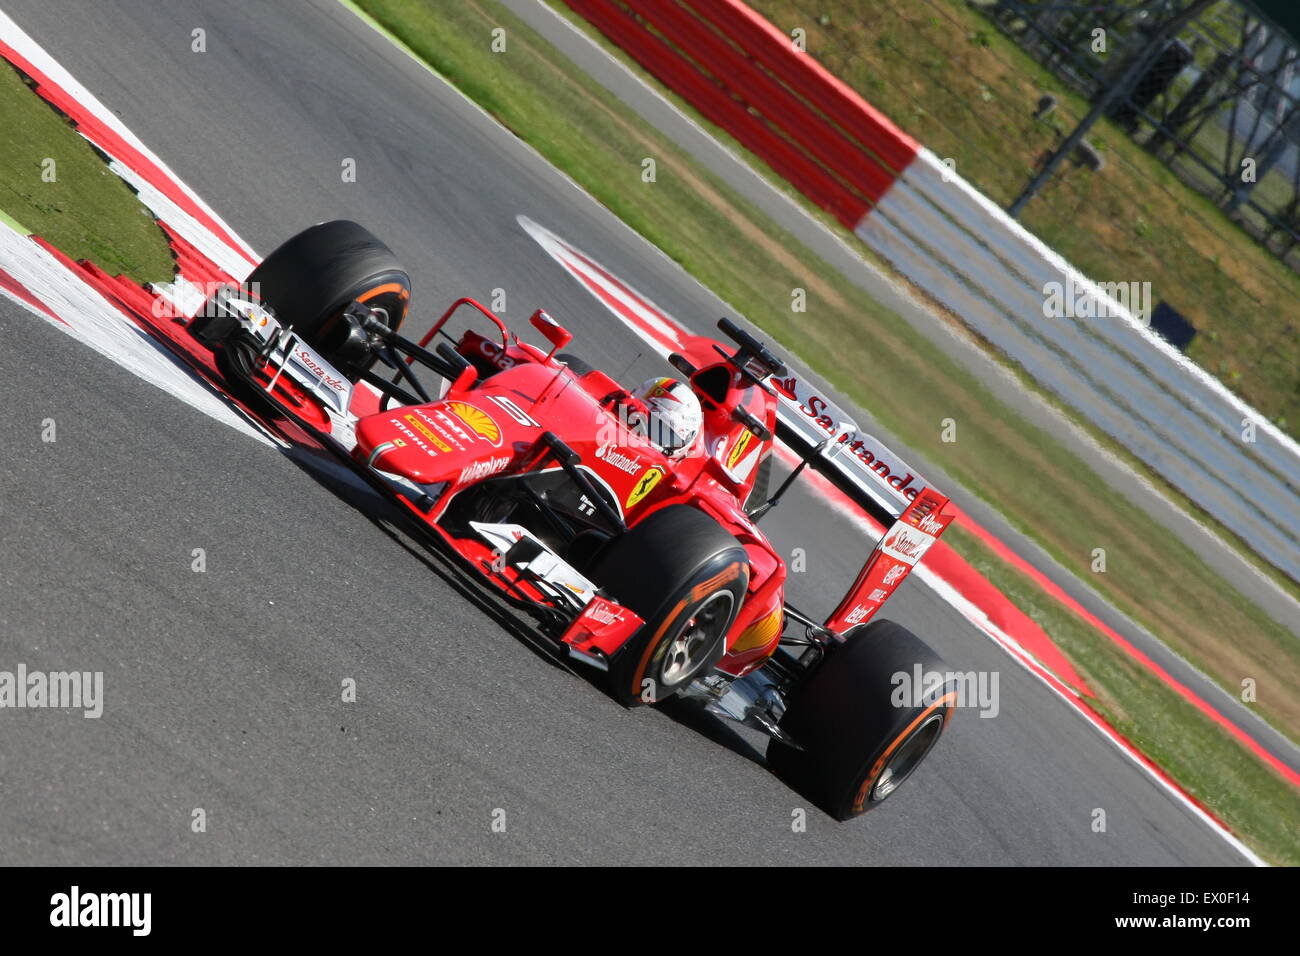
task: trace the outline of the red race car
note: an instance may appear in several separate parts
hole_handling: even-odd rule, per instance
[[[605,673],[611,694],[628,706],[681,697],[769,734],[768,761],[778,773],[840,820],[855,816],[888,797],[934,746],[958,703],[955,679],[937,655],[904,627],[873,616],[948,524],[947,500],[852,423],[751,335],[725,319],[718,324],[732,347],[699,336],[670,360],[679,378],[660,377],[632,390],[563,353],[573,336],[540,309],[530,320],[546,347],[522,342],[496,315],[471,299],[458,299],[418,343],[398,334],[411,293],[409,279],[386,246],[357,224],[338,220],[307,229],[271,253],[240,288],[219,288],[189,325],[187,334],[210,350],[228,389],[270,421],[291,422],[337,454],[405,509],[422,530],[507,601],[532,615],[540,632],[571,658]],[[888,527],[842,602],[821,623],[785,602],[786,562],[757,525],[807,466],[829,478]],[[775,440],[792,446],[802,460],[773,494],[766,487]],[[435,373],[438,386],[424,384],[417,370]],[[467,316],[473,321],[455,335],[448,330]]]

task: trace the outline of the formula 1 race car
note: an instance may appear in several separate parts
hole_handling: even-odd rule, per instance
[[[417,343],[398,334],[410,297],[410,280],[386,246],[356,223],[336,221],[309,228],[277,249],[238,287],[220,287],[188,325],[188,334],[211,351],[228,389],[266,419],[295,423],[398,503],[438,545],[510,604],[532,615],[537,629],[570,658],[603,672],[612,695],[626,706],[684,698],[770,735],[768,762],[781,776],[841,820],[855,816],[888,797],[933,748],[956,707],[957,692],[940,657],[902,626],[872,617],[951,520],[944,499],[746,331],[724,319],[718,325],[732,347],[698,336],[669,361],[683,379],[661,378],[631,390],[561,351],[573,336],[540,309],[530,321],[549,349],[523,342],[492,312],[470,298],[458,299]],[[887,526],[845,598],[821,623],[784,601],[787,565],[756,524],[808,466],[821,473]],[[777,439],[798,453],[799,463],[773,494],[766,489]],[[932,677],[903,695],[899,681],[919,672]],[[459,335],[449,334],[450,318],[474,320]],[[417,368],[437,375],[437,388],[422,382]]]

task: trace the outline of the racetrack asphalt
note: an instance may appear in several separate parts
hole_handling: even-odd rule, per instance
[[[6,711],[0,745],[0,861],[7,863],[415,863],[1234,864],[1244,859],[918,580],[906,581],[886,613],[928,639],[955,669],[999,672],[1001,712],[991,720],[960,711],[937,750],[896,797],[861,820],[841,825],[810,809],[806,833],[792,831],[792,811],[809,805],[761,766],[761,738],[676,709],[624,711],[596,688],[533,652],[498,615],[468,599],[410,539],[366,515],[366,493],[331,482],[310,457],[274,451],[176,401],[6,301],[0,301],[0,385],[13,412],[0,421],[6,463],[0,471],[0,668],[103,670],[104,717],[49,711]],[[571,350],[629,383],[666,370],[586,294],[516,224],[522,213],[581,247],[670,312],[703,331],[725,307],[511,136],[333,2],[5,0],[5,10],[104,101],[261,253],[313,221],[353,217],[384,237],[416,278],[415,332],[454,297],[505,288],[514,324],[541,304],[577,334]],[[813,496],[796,491],[764,523],[782,549],[806,548],[808,571],[793,575],[788,596],[799,607],[824,614],[838,600],[871,545]],[[191,30],[207,30],[207,53],[191,53]],[[43,419],[56,419],[58,441],[41,442]],[[356,159],[357,182],[341,182],[343,159]],[[356,680],[357,702],[342,703],[342,681]],[[194,809],[206,811],[206,833],[190,829]],[[204,548],[206,572],[192,571],[193,549]],[[1094,809],[1106,811],[1106,832],[1093,832]],[[506,832],[493,832],[493,811],[505,810]]]

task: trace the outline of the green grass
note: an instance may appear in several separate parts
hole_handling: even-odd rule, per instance
[[[1300,740],[1300,698],[1284,689],[1300,685],[1300,642],[1224,581],[1199,557],[1140,509],[1117,497],[1087,464],[993,397],[982,384],[909,326],[824,263],[646,124],[497,4],[488,0],[361,0],[359,5],[415,52],[672,258],[761,327],[797,349],[799,361],[812,366],[968,487],[977,492],[1076,574],[1232,691],[1249,675],[1277,692],[1261,693],[1261,712],[1284,732]],[[800,286],[808,291],[808,313],[790,312],[791,290]],[[491,30],[500,25],[507,29],[507,52],[490,52]],[[641,181],[642,159],[655,157],[659,176],[653,185]],[[941,423],[950,416],[958,422],[958,442],[941,442]],[[1092,550],[1101,546],[1107,553],[1107,573],[1090,572]]]
[[[109,169],[103,158],[7,64],[0,64],[0,113],[4,118],[4,134],[0,139],[0,209],[25,229],[46,239],[75,259],[91,259],[111,274],[124,274],[139,282],[170,281],[175,268],[165,234],[128,186]]]
[[[1101,121],[1088,138],[1102,149],[1108,166],[1095,174],[1068,164],[1025,209],[1021,222],[1088,275],[1100,281],[1150,281],[1154,301],[1167,300],[1200,330],[1188,354],[1281,427],[1296,433],[1300,416],[1300,277],[1108,120]],[[782,29],[805,28],[809,52],[939,156],[954,158],[958,172],[1001,206],[1009,205],[1028,181],[1034,162],[1081,118],[1089,106],[961,0],[753,0],[753,5]],[[1031,114],[1041,92],[1053,92],[1059,103],[1048,123],[1035,120]],[[1262,199],[1281,182],[1275,172],[1259,186]],[[1201,135],[1214,136],[1212,122]]]
[[[1265,765],[1185,699],[1089,625],[959,527],[948,530],[944,539],[958,548],[971,564],[1047,632],[1097,694],[1088,702],[1271,864],[1300,865],[1300,792]]]

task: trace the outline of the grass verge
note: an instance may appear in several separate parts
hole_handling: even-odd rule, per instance
[[[174,272],[174,262],[164,233],[128,186],[111,171],[101,155],[27,85],[23,77],[8,64],[0,63],[0,113],[5,119],[5,135],[0,138],[0,207],[11,221],[44,238],[75,259],[91,259],[111,274],[124,274],[139,282],[170,281]]]

